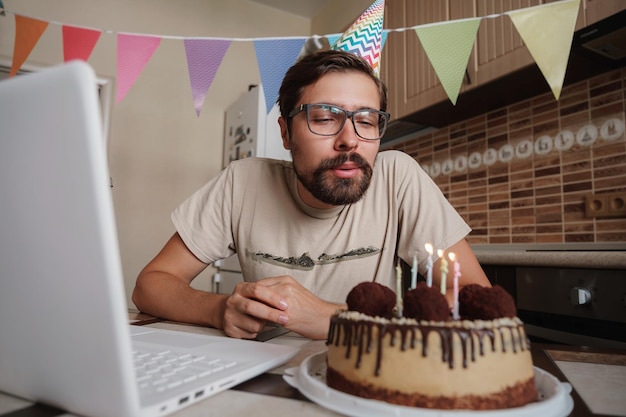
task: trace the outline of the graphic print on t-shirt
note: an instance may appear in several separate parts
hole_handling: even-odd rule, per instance
[[[317,257],[317,260],[312,258],[307,251],[298,257],[288,256],[286,257],[267,253],[259,251],[253,252],[246,250],[246,257],[253,260],[277,265],[293,269],[309,271],[313,269],[316,265],[321,265],[352,260],[372,256],[380,253],[381,249],[371,246],[364,248],[360,248],[351,250],[342,254],[329,254],[323,253]]]

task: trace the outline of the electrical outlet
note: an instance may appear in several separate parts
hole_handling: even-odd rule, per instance
[[[626,191],[621,192],[597,194],[589,194],[585,196],[585,217],[589,218],[602,217],[626,217]]]
[[[626,217],[626,192],[620,192],[607,195],[607,203],[608,215],[611,217]]]
[[[607,199],[605,195],[601,194],[587,194],[585,197],[585,217],[590,218],[605,216],[607,212]]]

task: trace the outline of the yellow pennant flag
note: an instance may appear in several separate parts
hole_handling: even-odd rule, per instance
[[[436,24],[420,26],[414,29],[444,89],[452,103],[456,103],[471,51],[475,42],[476,34],[482,18],[474,18],[449,21]]]
[[[577,17],[578,13],[580,0],[563,0],[539,6],[507,12],[513,23],[543,75],[557,100],[560,96],[565,75]]]

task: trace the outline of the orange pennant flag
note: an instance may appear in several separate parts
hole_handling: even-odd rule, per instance
[[[41,36],[48,26],[48,22],[47,22],[18,15],[15,15],[16,29],[13,58],[12,65],[9,77],[11,77],[15,75],[29,56],[32,50],[39,40]]]

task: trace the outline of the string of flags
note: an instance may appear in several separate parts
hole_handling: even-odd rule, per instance
[[[287,70],[298,59],[307,40],[311,38],[326,38],[333,49],[342,49],[365,58],[373,68],[375,74],[379,76],[381,53],[389,32],[414,31],[418,38],[450,101],[456,103],[481,20],[508,15],[551,89],[555,98],[559,99],[566,71],[580,0],[563,0],[487,16],[447,21],[396,29],[383,29],[384,0],[377,0],[342,34],[315,35],[307,37],[249,38],[186,38],[171,36],[115,32],[103,29],[80,27],[52,21],[47,21],[13,13],[5,9],[2,0],[0,0],[0,17],[11,13],[15,18],[15,38],[10,77],[18,72],[50,24],[62,25],[63,62],[75,59],[87,61],[103,33],[115,34],[117,43],[116,104],[123,100],[142,73],[163,39],[178,39],[183,41],[194,107],[198,118],[209,89],[227,51],[232,42],[241,41],[253,42],[265,97],[266,111],[270,112],[277,98],[280,84]]]

